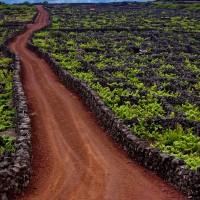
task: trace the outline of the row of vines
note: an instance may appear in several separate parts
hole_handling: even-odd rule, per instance
[[[70,4],[61,6],[57,5],[48,5],[47,8],[51,11],[53,24],[46,29],[35,34],[32,42],[46,52],[50,52],[57,61],[70,73],[83,80],[98,93],[108,107],[112,109],[136,135],[150,142],[152,146],[179,158],[183,159],[189,168],[194,169],[200,165],[200,42],[200,11],[191,8],[176,6],[161,7],[155,4],[129,3],[121,3],[116,4],[109,4],[105,6],[103,4],[85,5]]]

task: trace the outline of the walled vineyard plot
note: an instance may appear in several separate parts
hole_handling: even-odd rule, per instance
[[[0,108],[0,132],[5,131],[8,129],[14,128],[14,122],[15,112],[12,103],[12,82],[14,67],[12,59],[8,58],[5,57],[1,50],[0,55]],[[23,27],[24,15],[28,11],[22,12],[22,11],[21,7],[17,6],[1,5],[0,8],[0,39],[1,49],[4,42],[9,38],[16,32],[20,31]],[[20,19],[19,15],[23,16],[21,20]]]
[[[15,127],[14,124],[15,111],[13,107],[12,98],[12,83],[13,77],[14,65],[12,59],[10,58],[5,57],[5,56],[1,50],[0,52],[0,101],[0,130],[1,134],[5,134],[6,132],[5,131],[9,129],[13,129]],[[3,44],[5,40],[12,36],[15,32],[15,31],[19,31],[23,28],[21,27],[23,26],[19,25],[15,26],[15,29],[9,27],[9,28],[5,26],[0,27],[0,44]]]
[[[0,51],[0,98],[0,132],[5,131],[10,128],[14,128],[14,122],[15,112],[12,103],[12,81],[13,77],[14,65],[12,59],[8,58],[4,56],[2,51],[3,49],[3,45],[6,40],[14,35],[14,33],[19,32],[23,27],[25,23],[31,21],[36,11],[35,7],[31,6],[27,6],[7,5],[2,4],[0,7]]]
[[[5,58],[1,52],[0,57],[0,115],[0,132],[4,131],[9,128],[13,128],[14,125],[13,124],[14,112],[15,114],[14,109],[12,105],[12,82],[13,70],[13,66],[11,65],[12,61],[13,60],[9,58]]]
[[[0,26],[0,44],[3,44],[4,41],[13,35],[16,31],[20,31],[21,30],[23,26],[22,25],[18,25],[16,26],[9,27],[5,26]]]
[[[98,93],[108,107],[112,109],[136,135],[151,142],[152,146],[179,158],[183,159],[187,166],[192,169],[196,169],[200,164],[200,139],[199,135],[200,123],[200,103],[199,99],[200,95],[200,26],[199,22],[200,16],[200,12],[186,9],[154,8],[156,6],[149,4],[136,4],[113,4],[109,6],[97,5],[67,5],[63,6],[55,5],[49,5],[48,8],[52,14],[52,26],[35,34],[33,40],[34,44],[38,46],[44,51],[50,52],[57,61],[70,73],[83,80]]]
[[[32,19],[33,17],[36,12],[36,10],[34,6],[30,6],[22,5],[21,6],[17,5],[7,5],[4,4],[0,5],[0,25],[12,25],[23,24],[33,20]]]

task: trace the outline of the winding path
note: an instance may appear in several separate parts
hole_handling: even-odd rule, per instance
[[[22,74],[24,87],[28,100],[30,114],[32,122],[33,163],[33,174],[31,186],[21,197],[17,197],[17,200],[99,200],[105,199],[110,200],[167,200],[176,199],[183,200],[188,199],[181,194],[152,173],[141,167],[134,162],[110,139],[102,128],[98,124],[91,113],[78,97],[60,83],[49,67],[47,63],[25,47],[28,39],[33,30],[37,30],[48,23],[48,13],[40,6],[38,6],[39,14],[34,24],[30,24],[25,32],[16,38],[9,46],[14,51],[20,55],[23,68]]]

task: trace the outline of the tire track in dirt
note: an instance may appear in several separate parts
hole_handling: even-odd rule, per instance
[[[32,126],[33,162],[33,175],[30,187],[23,196],[15,198],[18,200],[79,200],[101,200],[105,199],[110,200],[167,200],[176,199],[183,200],[188,199],[152,173],[143,168],[130,159],[107,135],[94,118],[92,114],[76,95],[61,84],[51,70],[47,63],[25,47],[31,32],[42,27],[48,23],[48,14],[41,6],[37,6],[39,14],[34,24],[30,24],[24,33],[16,37],[14,41],[9,44],[10,49],[18,53],[21,57],[23,84],[28,100]]]

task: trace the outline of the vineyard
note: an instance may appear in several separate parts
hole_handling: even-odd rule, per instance
[[[43,52],[49,52],[60,65],[71,74],[83,80],[93,89],[97,92],[107,106],[131,129],[132,133],[137,135],[141,138],[150,142],[151,146],[182,159],[188,168],[195,170],[200,164],[200,85],[200,16],[199,5],[187,7],[185,6],[166,6],[161,7],[152,4],[122,3],[123,4],[97,5],[48,5],[47,8],[51,13],[52,25],[36,33],[33,38],[33,43],[41,48]]]
[[[3,43],[15,33],[20,31],[23,27],[25,23],[31,21],[36,11],[35,7],[31,6],[21,6],[1,4],[0,7],[0,47],[0,104],[0,135],[3,135],[0,139],[0,152],[5,152],[5,150],[9,150],[12,152],[14,151],[13,138],[9,138],[8,135],[15,137],[15,129],[14,131],[16,121],[15,120],[15,111],[12,100],[13,96],[12,97],[13,87],[13,74],[15,67],[12,59],[7,57],[3,54],[2,47]]]
[[[28,192],[18,199],[80,199],[84,197],[88,199],[134,199],[185,199],[185,194],[190,198],[195,200],[200,198],[200,71],[200,4],[184,4],[134,3],[121,2],[123,3],[93,4],[45,4],[45,6],[21,5],[7,5],[0,2],[0,184],[0,199],[8,199],[20,194],[30,185]],[[154,175],[156,174],[184,194],[174,190],[168,185]],[[131,162],[133,158],[137,163]],[[114,144],[113,138],[118,145]]]

